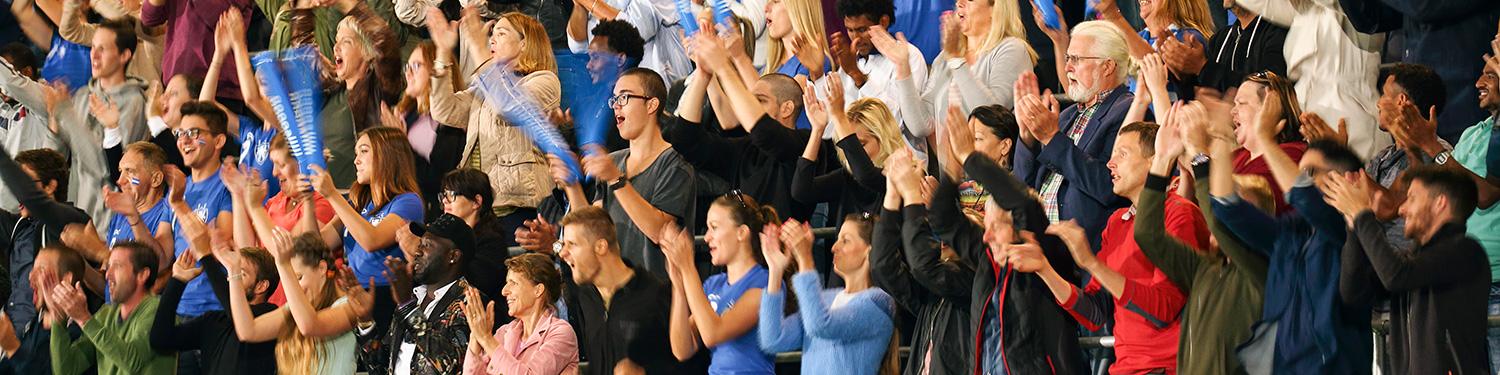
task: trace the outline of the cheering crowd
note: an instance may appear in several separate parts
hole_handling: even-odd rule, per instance
[[[1489,0],[921,0],[10,0],[0,19],[0,138],[0,301],[0,374],[772,374],[1492,374],[1500,372],[1500,331],[1487,323],[1500,307],[1500,5]],[[267,81],[262,58],[300,47],[313,52],[322,106],[287,117],[287,90]],[[485,72],[499,72],[518,89],[511,103],[490,99]],[[297,128],[315,116],[324,150],[305,150]],[[511,116],[514,105],[545,115],[534,124]],[[560,133],[566,150],[549,149],[538,132]],[[778,353],[800,352],[800,360],[778,363]]]

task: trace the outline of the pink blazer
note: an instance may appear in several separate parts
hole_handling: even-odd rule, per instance
[[[494,334],[494,338],[502,345],[487,356],[481,354],[476,346],[471,345],[466,355],[463,371],[464,375],[553,375],[562,374],[571,375],[578,374],[579,358],[576,335],[571,326],[564,320],[557,318],[555,314],[548,313],[538,323],[531,335],[523,340],[521,336],[522,324],[521,320],[515,320],[499,328]]]

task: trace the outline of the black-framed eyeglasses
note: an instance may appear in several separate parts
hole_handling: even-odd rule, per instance
[[[444,203],[449,203],[455,201],[459,196],[457,192],[452,190],[445,190],[439,194],[440,201]]]
[[[183,129],[173,129],[172,133],[174,137],[180,139],[185,137],[189,139],[195,139],[199,138],[203,134],[205,130],[200,128],[189,128]]]
[[[614,96],[609,99],[609,104],[611,108],[620,108],[627,104],[629,99],[635,98],[645,100],[651,99],[651,97],[627,93],[621,93]]]

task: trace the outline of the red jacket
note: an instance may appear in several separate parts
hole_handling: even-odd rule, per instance
[[[1175,373],[1179,336],[1179,314],[1185,302],[1185,294],[1141,252],[1134,238],[1134,214],[1129,207],[1112,213],[1102,236],[1101,249],[1097,255],[1104,264],[1122,275],[1126,280],[1121,298],[1113,298],[1095,278],[1080,291],[1075,286],[1072,298],[1059,303],[1086,328],[1095,331],[1110,320],[1102,313],[1104,305],[1113,302],[1113,313],[1116,361],[1110,368],[1110,374],[1132,374],[1157,369],[1165,369],[1170,374]],[[1167,230],[1174,237],[1199,250],[1207,249],[1209,235],[1205,221],[1196,205],[1181,197],[1174,194],[1168,196],[1165,209]]]

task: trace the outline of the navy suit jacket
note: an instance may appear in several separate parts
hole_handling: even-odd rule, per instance
[[[1133,99],[1133,94],[1123,85],[1108,93],[1087,124],[1083,134],[1075,146],[1068,134],[1082,109],[1077,103],[1060,112],[1059,130],[1047,145],[1021,143],[1025,147],[1016,147],[1014,169],[1016,176],[1033,188],[1040,190],[1049,170],[1062,175],[1063,181],[1058,193],[1059,216],[1061,220],[1075,219],[1088,233],[1091,246],[1098,251],[1102,232],[1109,216],[1116,209],[1128,206],[1129,200],[1113,194],[1111,173],[1106,165],[1113,149],[1116,137]]]

